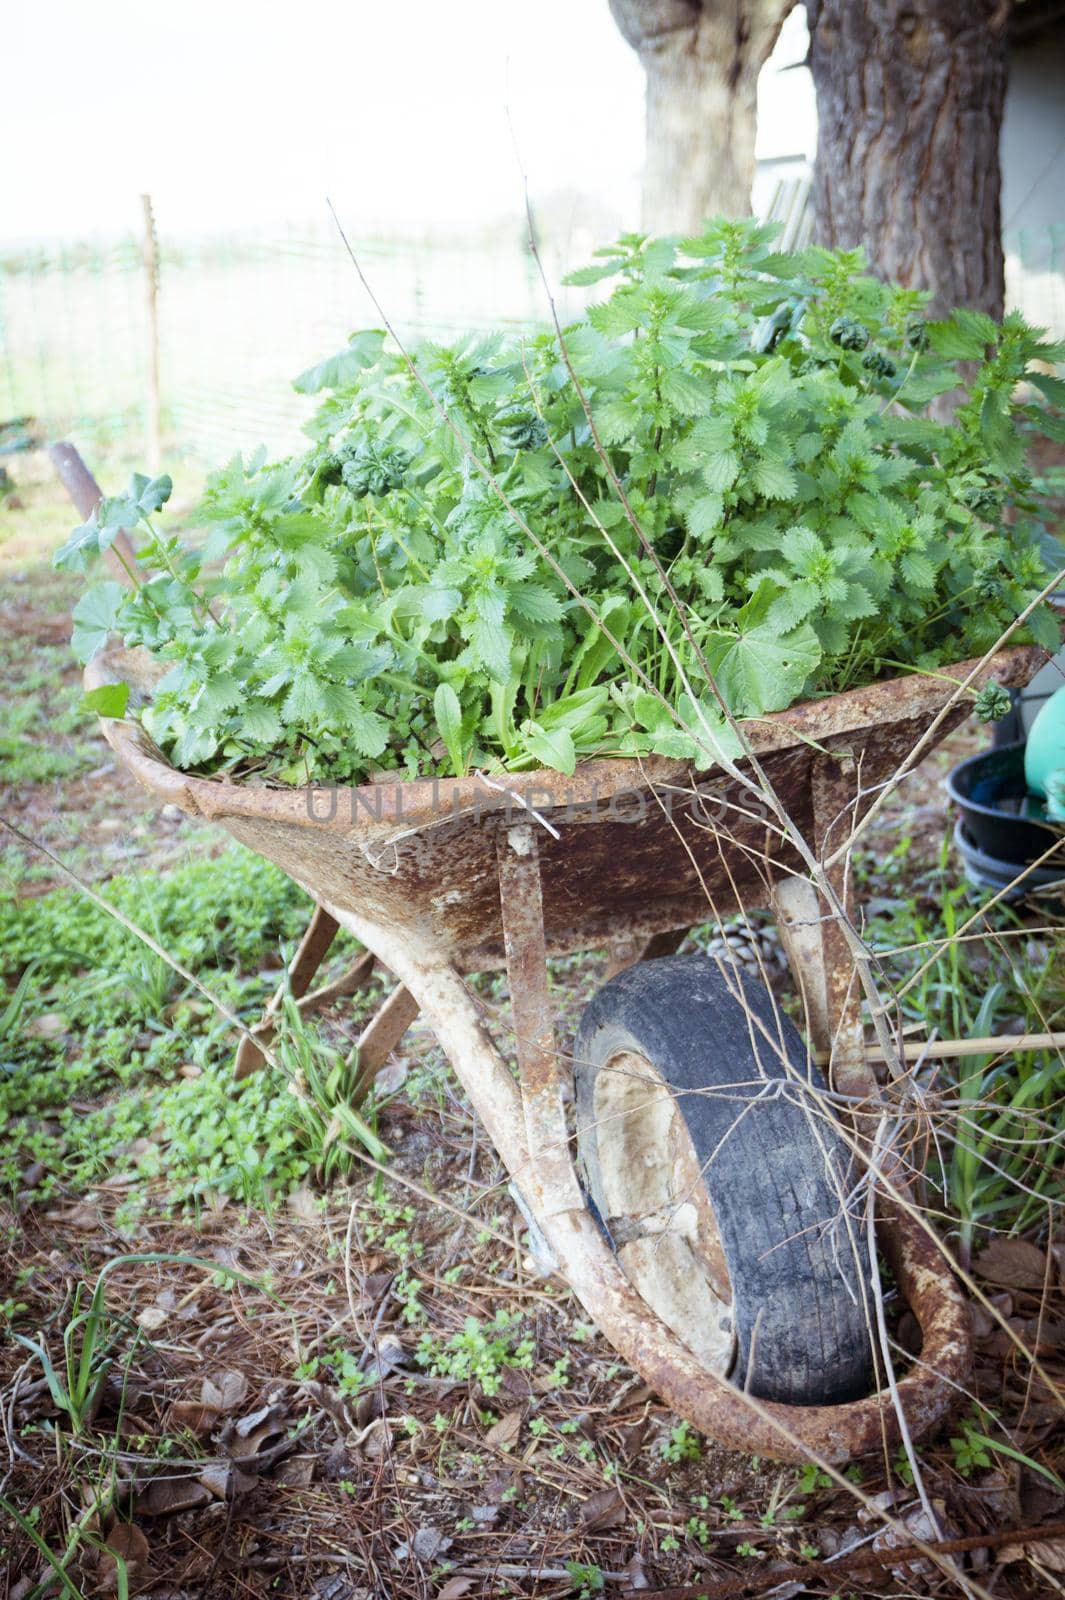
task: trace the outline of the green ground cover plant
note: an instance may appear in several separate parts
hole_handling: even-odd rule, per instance
[[[58,564],[81,571],[128,529],[144,570],[130,589],[111,579],[93,586],[75,609],[75,650],[88,661],[115,631],[166,666],[141,717],[158,746],[179,768],[288,782],[358,781],[384,769],[411,775],[546,766],[567,772],[585,755],[662,753],[709,763],[716,749],[736,749],[709,678],[734,718],[752,717],[901,671],[933,671],[989,649],[1048,582],[1036,500],[1024,458],[1028,431],[1063,427],[1038,401],[1063,402],[1065,384],[1042,369],[1065,354],[1012,313],[1001,325],[974,311],[929,322],[922,295],[872,278],[859,252],[774,253],[772,226],[717,221],[686,242],[626,236],[571,281],[608,286],[606,296],[565,332],[420,344],[408,357],[370,330],[296,381],[322,398],[306,453],[275,463],[238,457],[211,478],[195,518],[204,535],[194,548],[159,523],[171,480],[135,475],[127,493],[105,502],[58,553]],[[1023,635],[1057,645],[1054,616],[1035,608]],[[96,690],[96,710],[122,716],[127,690]],[[958,391],[952,422],[928,414],[932,401]]]
[[[173,1201],[228,1195],[255,1205],[298,1184],[316,1165],[316,1149],[293,1110],[297,1103],[271,1073],[258,1074],[235,1097],[232,1082],[232,1032],[181,980],[101,907],[65,889],[33,899],[0,898],[0,974],[10,988],[0,1019],[0,1186],[11,1197],[21,1188],[28,1165],[40,1167],[34,1186],[40,1198],[85,1189],[118,1165],[134,1170],[143,1182],[162,1177]],[[261,970],[265,951],[292,949],[306,915],[306,898],[283,873],[238,846],[219,855],[190,862],[163,876],[145,872],[111,879],[107,892],[114,906],[152,933],[231,1007],[253,1018],[277,976]]]

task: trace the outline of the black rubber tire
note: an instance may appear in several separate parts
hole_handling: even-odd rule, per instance
[[[584,1012],[574,1050],[579,1160],[584,1183],[605,1227],[606,1212],[594,1107],[595,1079],[606,1064],[624,1050],[643,1056],[675,1091],[718,1089],[728,1093],[679,1093],[676,1103],[689,1132],[715,1217],[729,1273],[737,1351],[731,1379],[758,1397],[799,1405],[846,1402],[871,1392],[874,1367],[861,1279],[868,1281],[863,1232],[842,1220],[840,1199],[853,1185],[853,1158],[818,1106],[813,1114],[802,1082],[824,1087],[796,1027],[778,1011],[764,985],[735,966],[723,969],[700,954],[639,962],[601,987]],[[788,1061],[801,1083],[768,1095],[740,1115],[770,1080],[788,1081],[780,1053],[758,1034],[753,1044],[747,1008],[776,1040],[781,1027]]]

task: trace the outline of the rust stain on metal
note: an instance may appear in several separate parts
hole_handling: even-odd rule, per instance
[[[497,835],[498,881],[516,1049],[532,1180],[537,1190],[536,1214],[540,1217],[584,1206],[570,1151],[565,1120],[563,1071],[557,1049],[547,982],[547,963],[537,837],[532,824],[523,823]]]

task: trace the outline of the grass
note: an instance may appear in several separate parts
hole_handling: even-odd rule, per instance
[[[945,838],[936,863],[923,873],[908,872],[910,847],[904,838],[879,872],[881,885],[901,875],[908,891],[875,924],[872,941],[884,951],[884,966],[895,988],[904,991],[901,1006],[904,1022],[920,1025],[922,1037],[966,1039],[1020,1032],[1046,1032],[1065,1028],[1065,969],[1053,954],[1060,949],[1065,925],[1052,909],[1036,922],[1002,904],[980,913],[981,897],[952,880],[951,860]],[[975,1248],[993,1233],[1020,1235],[1040,1226],[1065,1200],[1065,1176],[1059,1156],[1065,1136],[1065,1064],[1059,1052],[957,1058],[922,1069],[917,1078],[931,1114],[931,1139],[925,1172],[936,1206],[945,1209],[963,1266],[969,1266]],[[959,929],[977,912],[969,937],[958,939]]]
[[[131,1159],[144,1184],[164,1175],[174,1198],[232,1195],[253,1204],[297,1186],[314,1164],[314,1150],[302,1132],[293,1097],[280,1094],[272,1073],[253,1077],[237,1096],[231,1083],[232,1034],[174,973],[104,911],[67,889],[31,899],[0,898],[0,962],[17,1006],[17,1025],[9,1023],[0,1053],[0,1108],[6,1131],[0,1183],[13,1196],[27,1164],[41,1167],[35,1191],[44,1200],[59,1189],[79,1193],[116,1165]],[[114,905],[155,934],[182,964],[199,973],[206,985],[253,1020],[276,981],[284,950],[294,944],[307,913],[307,898],[281,873],[238,846],[216,857],[187,863],[164,876],[133,874],[112,878],[108,891]],[[314,1059],[304,1036],[304,1059]]]

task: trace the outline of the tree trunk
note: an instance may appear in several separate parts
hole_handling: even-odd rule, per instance
[[[793,0],[609,0],[612,13],[626,41],[636,50],[646,74],[646,151],[643,186],[643,226],[651,233],[695,233],[709,215],[749,216],[755,165],[756,95],[758,75],[772,48]]]
[[[999,145],[1007,76],[1007,29],[1011,0],[806,0],[811,37],[810,60],[817,96],[819,139],[814,188],[815,228],[819,242],[838,248],[862,244],[877,275],[931,291],[936,315],[965,304],[1001,317],[1004,291],[1001,227]]]

